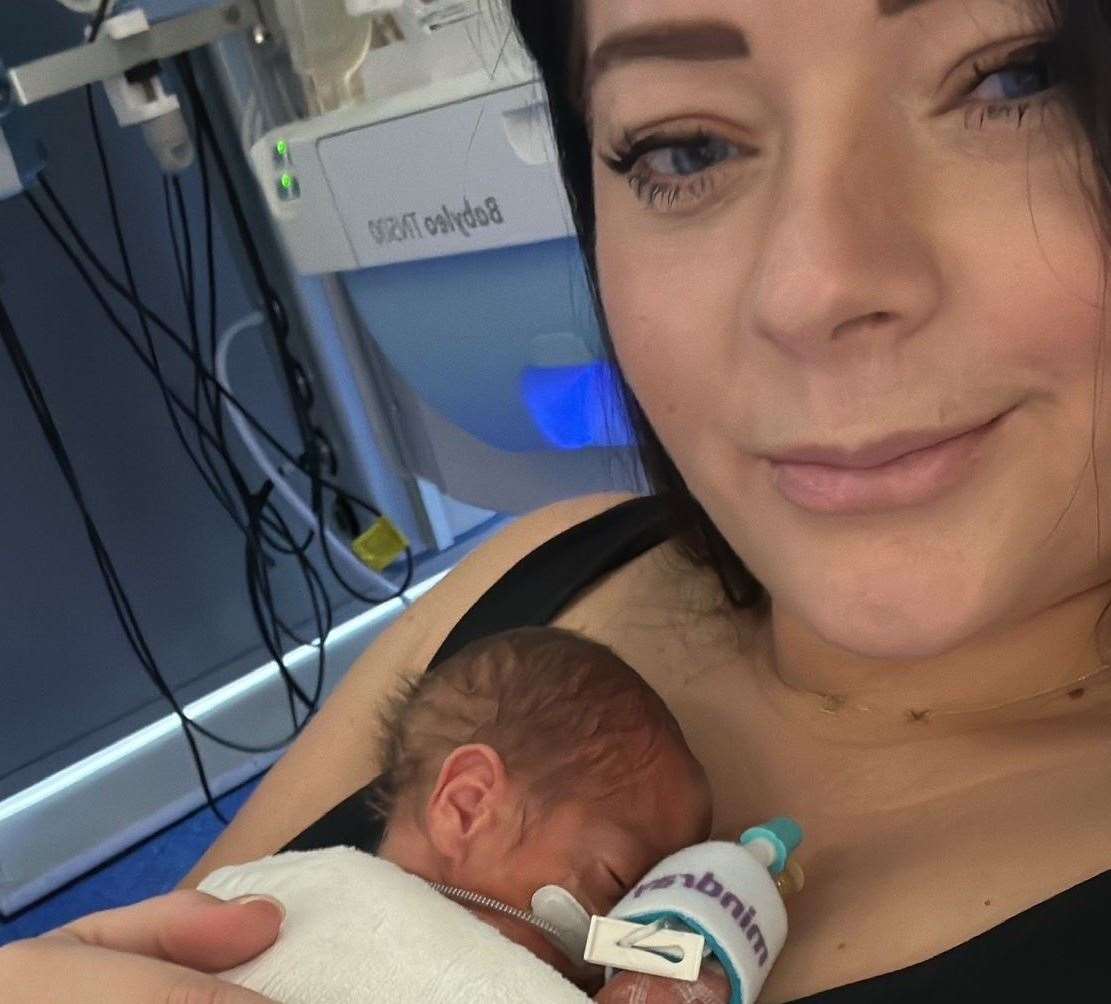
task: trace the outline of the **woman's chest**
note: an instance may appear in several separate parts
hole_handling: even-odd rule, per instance
[[[1111,867],[1111,765],[1111,748],[1092,749],[1090,758],[1034,751],[1022,769],[971,762],[914,749],[886,755],[874,751],[830,750],[768,717],[750,673],[756,637],[743,621],[686,615],[688,606],[644,603],[645,592],[660,584],[642,579],[600,602],[572,608],[560,622],[611,645],[660,692],[677,717],[695,754],[707,769],[715,793],[715,836],[726,837],[773,815],[792,815],[807,834],[798,858],[806,872],[806,887],[787,903],[792,933],[760,1000],[776,1004],[911,966],[963,943]]]

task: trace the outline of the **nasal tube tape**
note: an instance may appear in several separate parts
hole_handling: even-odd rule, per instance
[[[584,961],[607,967],[607,979],[620,969],[692,981],[697,981],[703,960],[712,955],[724,969],[731,986],[731,1004],[752,1004],[757,998],[787,936],[787,917],[782,895],[802,888],[802,871],[789,857],[802,840],[802,829],[791,819],[779,818],[745,831],[738,842],[712,841],[687,848],[661,861],[620,901],[608,917],[593,917],[587,934]]]

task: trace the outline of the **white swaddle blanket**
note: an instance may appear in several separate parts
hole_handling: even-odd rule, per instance
[[[224,978],[286,1004],[581,1004],[591,999],[547,964],[417,878],[388,862],[351,848],[331,848],[323,851],[291,852],[214,872],[198,888],[223,900],[259,892],[277,897],[287,909],[286,921],[276,944],[251,962],[223,974]]]

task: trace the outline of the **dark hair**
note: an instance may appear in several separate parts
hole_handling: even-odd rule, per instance
[[[641,776],[634,768],[651,760],[660,742],[670,741],[687,750],[683,732],[664,702],[636,671],[606,646],[566,630],[544,626],[510,630],[474,641],[431,671],[419,674],[405,685],[383,714],[382,772],[374,790],[374,808],[388,818],[401,801],[426,798],[448,754],[469,743],[487,744],[500,755],[511,778],[526,780],[534,807],[542,809],[564,800],[574,791],[578,797],[603,799]]]
[[[581,0],[508,0],[522,40],[539,65],[546,88],[564,180],[578,232],[607,354],[616,366],[616,358],[598,295],[597,268],[594,254],[595,226],[590,138],[579,101],[584,54]],[[1056,50],[1060,83],[1095,156],[1098,190],[1090,193],[1107,245],[1111,247],[1111,0],[1047,0],[1046,7],[1058,29]],[[766,590],[729,545],[689,490],[623,377],[622,391],[650,488],[669,502],[679,543],[691,559],[716,570],[728,599],[738,607],[766,610],[769,600]]]

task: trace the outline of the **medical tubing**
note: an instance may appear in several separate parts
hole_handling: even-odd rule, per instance
[[[91,85],[85,88],[90,120],[110,211],[110,216],[127,284],[146,344],[155,377],[176,435],[194,467],[204,476],[203,466],[190,447],[176,415],[168,386],[161,368],[147,316],[144,312],[123,231],[117,200],[97,115]],[[176,189],[187,243],[188,289],[183,290],[192,331],[196,332],[195,291],[195,277],[192,273],[192,251],[182,193],[179,182]],[[288,671],[280,654],[275,657],[280,675],[286,684],[294,735],[298,734],[299,725],[293,702],[294,694],[305,704],[311,714],[316,708]],[[257,513],[247,513],[253,517],[250,527],[253,532],[247,535],[248,560],[262,561],[255,532],[261,532],[261,505]],[[253,496],[230,461],[227,466],[246,508]],[[270,644],[263,621],[259,620],[258,625],[273,656],[279,645]],[[223,487],[222,482],[206,451],[202,448],[215,482]],[[320,648],[318,672],[323,675],[324,652]],[[202,424],[195,422],[199,430]]]
[[[163,374],[146,315],[140,306],[141,301],[123,233],[115,194],[95,107],[91,85],[85,88],[89,114],[110,211],[110,216],[132,303],[136,310],[146,345],[151,368],[164,401],[173,430],[182,448],[208,488],[218,500],[223,501],[218,486],[222,487],[219,477],[211,472],[207,472],[189,444],[171,401],[171,395]]]
[[[228,356],[230,348],[236,337],[246,329],[264,324],[267,318],[255,310],[230,326],[218,339],[214,363],[217,382],[230,396],[224,400],[228,414],[241,440],[253,459],[281,496],[310,528],[316,528],[318,518],[269,459],[236,405],[230,403],[231,384],[228,373]],[[347,565],[372,586],[394,592],[393,584],[364,565],[326,526],[324,532]]]
[[[331,605],[325,593],[323,597],[324,617],[320,617],[320,607],[313,586],[314,578],[317,590],[324,591],[318,575],[304,554],[312,537],[311,532],[305,544],[299,546],[293,539],[278,510],[262,513],[261,518],[272,531],[284,534],[290,545],[284,548],[279,540],[269,539],[269,543],[276,551],[295,557],[308,585],[319,638],[324,638],[331,629],[332,621]],[[74,267],[115,328],[144,365],[154,373],[154,367],[122,323],[91,279],[84,266],[54,227],[30,192],[26,192],[28,201],[44,226]],[[50,189],[45,188],[75,239],[113,287],[124,296],[126,292],[114,282],[102,264],[82,242],[81,236]],[[273,609],[273,600],[263,574],[260,578],[272,616],[272,622],[281,628],[282,632],[300,645],[310,645],[309,641],[301,637],[286,624]],[[190,410],[171,388],[169,393],[176,406],[192,421],[202,439],[213,435],[202,424],[198,415]],[[253,531],[232,507],[227,512],[245,537],[249,538]],[[222,745],[246,752],[257,751],[208,733],[206,737]],[[287,687],[297,692],[300,688],[282,672],[285,668],[279,654],[276,661]],[[217,442],[216,447],[229,465],[229,471],[234,474],[234,468],[223,447]],[[266,632],[262,631],[264,644],[271,655],[275,655],[275,645],[269,642]],[[317,673],[316,693],[320,692],[324,665],[319,665]],[[146,313],[157,322],[161,321],[151,310]],[[299,735],[299,728],[281,746]],[[307,700],[302,692],[297,694],[303,702]],[[43,176],[40,180],[46,186],[46,180]]]
[[[88,43],[94,42],[98,36],[102,26],[108,15],[113,5],[113,0],[101,0],[98,8],[90,24],[88,31]],[[71,10],[76,8],[70,7]]]
[[[184,339],[154,311],[141,303],[137,305],[156,326],[163,331],[183,354],[189,357],[196,369],[216,394],[235,406],[254,429],[280,455],[299,470],[311,477],[304,463],[279,441],[252,412],[222,387],[200,357],[192,351]],[[136,303],[123,285],[111,273],[94,253],[49,184],[45,175],[40,175],[39,182],[74,240],[108,285],[128,303]],[[23,193],[48,231],[78,270],[86,284],[98,299],[119,330],[120,326],[113,313],[72,251],[65,243],[30,192]],[[323,486],[376,518],[383,514],[373,506],[326,478],[320,477],[320,482]],[[128,342],[147,368],[152,368],[152,364],[133,341]],[[188,407],[170,389],[171,394],[182,411],[189,415]]]
[[[162,180],[168,228],[179,283],[186,310],[191,324],[195,324],[195,301],[191,299],[185,268],[178,242],[169,179],[164,176]],[[208,486],[210,491],[232,519],[243,529],[230,492],[217,471],[205,444],[203,435],[199,431],[199,421],[194,417],[194,426],[198,428],[198,447],[208,469],[208,476],[201,470],[202,477]],[[193,412],[199,414],[196,402],[194,394]],[[186,231],[186,244],[189,245],[188,231]],[[186,256],[191,259],[191,253]]]

